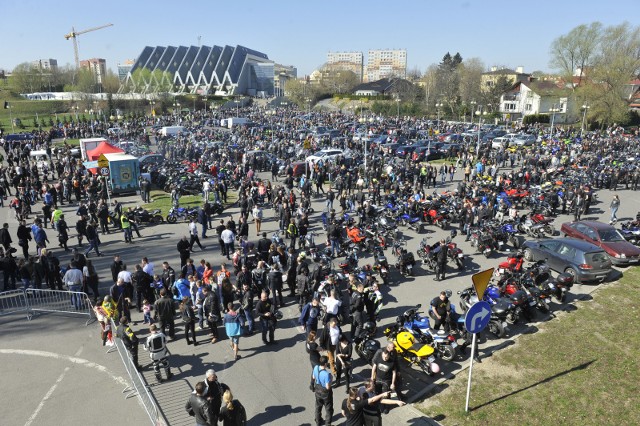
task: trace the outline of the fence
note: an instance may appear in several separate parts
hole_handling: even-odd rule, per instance
[[[29,308],[27,297],[24,291],[20,290],[10,290],[12,291],[0,292],[0,316],[8,315],[17,313],[24,312],[29,321],[32,317],[32,313]]]
[[[76,315],[87,316],[86,325],[95,320],[92,304],[87,294],[82,292],[42,289],[28,289],[24,290],[13,290],[0,293],[0,316],[24,312],[28,320],[31,320],[34,315],[40,313],[60,313]]]
[[[85,323],[87,325],[95,319],[92,304],[87,294],[82,292],[44,289],[27,289],[25,292],[30,313],[51,312],[69,314],[74,315],[89,316]]]
[[[137,369],[127,349],[124,345],[121,339],[116,337],[116,333],[117,327],[113,319],[110,319],[112,333],[115,346],[129,377],[131,381],[131,386],[127,386],[122,392],[128,398],[137,395],[139,398],[153,425],[160,426],[166,426],[169,424],[158,407],[155,399],[151,394],[145,379]],[[112,352],[110,348],[107,353]]]

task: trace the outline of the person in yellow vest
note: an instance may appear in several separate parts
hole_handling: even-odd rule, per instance
[[[54,205],[54,209],[51,218],[52,226],[57,232],[57,224],[63,214],[63,211],[56,205]]]
[[[126,214],[121,215],[121,227],[123,230],[126,244],[127,243],[131,243],[132,241],[132,233],[131,224]]]

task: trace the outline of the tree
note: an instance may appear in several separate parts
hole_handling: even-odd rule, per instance
[[[482,104],[489,105],[489,104],[497,107],[500,103],[501,96],[510,89],[513,85],[511,81],[505,75],[501,75],[495,80],[495,84],[489,87],[489,89],[485,91],[480,99]]]
[[[579,69],[578,82],[580,86],[586,67],[592,65],[592,62],[598,50],[602,32],[602,24],[598,22],[594,22],[589,25],[581,25],[573,29],[567,34],[559,37],[554,40],[551,45],[550,52],[551,59],[549,64],[552,68],[560,70],[564,77],[571,82],[575,71]]]
[[[322,94],[335,94],[350,93],[352,88],[359,84],[359,78],[353,71],[336,69],[331,69],[326,67],[321,70],[322,76],[320,83],[324,93]]]
[[[108,70],[106,75],[102,77],[102,91],[109,94],[117,93],[120,87],[120,81],[117,74],[111,70]]]
[[[43,79],[41,70],[37,67],[35,67],[30,64],[25,62],[20,64],[15,67],[12,73],[12,83],[19,93],[31,93],[41,91],[43,88]]]
[[[437,78],[437,87],[440,92],[441,100],[450,110],[452,115],[455,114],[455,108],[459,103],[460,98],[459,85],[460,80],[459,67],[462,62],[461,54],[457,53],[452,57],[448,51],[444,56],[442,62],[438,65]]]
[[[481,96],[481,78],[485,68],[485,66],[481,59],[477,58],[472,58],[460,64],[459,69],[460,78],[459,83],[459,90],[460,100],[463,104],[467,104],[471,102],[480,100]]]

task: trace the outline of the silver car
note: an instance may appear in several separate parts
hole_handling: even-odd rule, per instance
[[[546,260],[549,267],[558,272],[572,274],[575,282],[604,281],[612,269],[611,259],[603,249],[593,244],[584,241],[568,238],[558,238],[560,239],[534,240],[528,240],[523,245],[524,256],[527,261],[534,262],[540,260]]]

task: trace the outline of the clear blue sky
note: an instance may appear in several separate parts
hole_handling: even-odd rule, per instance
[[[99,56],[106,59],[108,67],[115,70],[116,64],[127,59],[135,59],[146,45],[197,45],[199,35],[203,45],[242,45],[262,52],[278,63],[297,66],[299,77],[308,74],[325,62],[327,51],[362,51],[366,55],[369,49],[402,48],[407,50],[408,68],[424,71],[430,64],[439,62],[446,52],[460,52],[463,58],[479,57],[488,68],[493,65],[524,66],[526,71],[549,70],[549,47],[552,40],[580,24],[599,21],[606,25],[617,25],[628,19],[633,23],[633,11],[637,10],[638,0],[566,0],[523,2],[496,0],[432,0],[360,1],[352,0],[298,1],[278,0],[246,1],[188,0],[184,1],[146,0],[75,1],[65,0],[2,0],[0,4],[2,41],[0,68],[10,70],[19,63],[44,58],[55,58],[60,66],[73,63],[73,43],[62,37],[74,27],[78,31],[108,23],[115,26],[79,36],[80,60]]]

